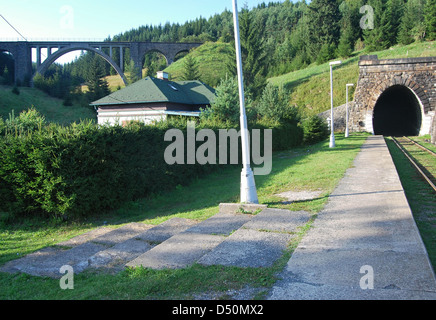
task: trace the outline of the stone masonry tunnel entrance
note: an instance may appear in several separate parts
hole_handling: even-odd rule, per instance
[[[373,119],[373,127],[375,135],[394,136],[415,136],[419,135],[422,121],[421,105],[414,93],[408,88],[402,85],[394,85],[385,90],[378,99],[374,108]]]

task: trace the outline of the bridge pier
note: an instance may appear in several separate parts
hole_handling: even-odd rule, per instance
[[[41,48],[42,47],[38,46],[36,48],[36,55],[37,57],[36,62],[38,68],[41,64]]]
[[[123,48],[124,47],[120,46],[120,61],[119,65],[122,71],[123,73],[124,71],[124,55]]]

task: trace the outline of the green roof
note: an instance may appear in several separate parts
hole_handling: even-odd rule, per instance
[[[151,77],[147,77],[109,95],[91,103],[92,106],[113,105],[128,104],[145,103],[168,102],[195,105],[204,105],[211,104],[215,98],[215,90],[199,81],[170,81],[158,79]]]

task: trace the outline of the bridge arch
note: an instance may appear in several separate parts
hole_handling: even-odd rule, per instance
[[[160,50],[154,48],[149,50],[148,50],[144,52],[143,53],[141,57],[142,64],[144,64],[145,58],[148,54],[153,53],[157,53],[165,58],[166,63],[167,67],[170,63],[169,64],[169,59],[165,53]]]
[[[66,54],[73,51],[90,51],[94,52],[100,56],[108,62],[116,71],[121,77],[125,85],[127,85],[127,81],[124,73],[115,61],[101,50],[88,46],[84,45],[82,46],[73,46],[61,48],[50,55],[44,61],[41,65],[37,67],[36,73],[33,75],[32,79],[38,73],[43,74],[47,71],[51,64],[53,64],[57,59]]]
[[[4,64],[0,64],[0,75],[4,78],[3,80],[7,82],[5,83],[12,84],[15,82],[16,64],[16,59],[13,53],[5,49],[0,48],[0,54],[2,54],[3,55],[5,59]],[[7,68],[8,74],[4,74],[5,68]]]

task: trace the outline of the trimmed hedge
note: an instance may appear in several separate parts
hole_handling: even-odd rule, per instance
[[[15,127],[10,123],[8,128],[4,122],[0,123],[0,201],[2,205],[0,212],[8,212],[17,217],[28,215],[38,215],[46,217],[61,217],[65,219],[72,217],[88,216],[99,212],[117,208],[124,202],[175,188],[179,185],[186,185],[195,178],[223,167],[219,165],[167,165],[164,159],[165,150],[171,142],[164,142],[165,131],[175,126],[183,131],[186,139],[186,121],[170,121],[151,126],[132,124],[126,127],[100,127],[91,122],[83,122],[65,127],[56,124],[20,127],[20,121],[16,121]],[[273,128],[273,150],[282,150],[300,144],[302,137],[301,131],[297,125],[259,122],[252,126],[260,129]],[[209,123],[196,126],[197,131],[207,126],[216,132],[219,128]],[[19,116],[27,120],[25,113]],[[198,147],[204,142],[197,142]]]

